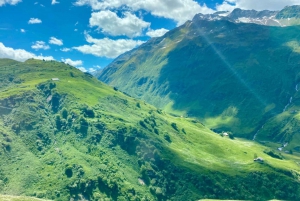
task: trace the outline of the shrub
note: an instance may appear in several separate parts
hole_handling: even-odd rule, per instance
[[[2,143],[3,148],[7,151],[10,152],[11,150],[11,145],[8,143]]]
[[[147,129],[147,127],[144,121],[139,121],[139,124],[143,127]]]
[[[274,158],[281,159],[282,161],[283,157],[280,155],[282,154],[278,154],[271,150],[264,150],[264,154],[265,153]]]
[[[169,135],[167,134],[165,134],[164,137],[165,140],[169,142],[171,142],[171,139]]]
[[[85,115],[86,116],[90,118],[94,118],[95,116],[94,110],[93,109],[89,107],[85,107],[83,110],[83,111]]]
[[[179,131],[179,130],[176,123],[171,123],[172,128],[177,131]]]
[[[60,115],[56,115],[55,120],[57,129],[60,130],[62,126],[62,123]]]
[[[70,178],[74,175],[73,174],[72,167],[68,166],[67,168],[66,166],[65,173],[69,179]]]
[[[88,126],[88,124],[87,120],[82,116],[81,115],[79,120],[80,124],[80,132],[84,134],[87,134],[89,124]]]
[[[50,82],[49,86],[50,90],[54,89],[56,87],[56,83]]]
[[[71,126],[73,121],[73,119],[71,115],[68,115],[67,120],[68,125]]]
[[[65,119],[67,119],[68,115],[68,112],[66,108],[63,108],[61,114],[62,112],[62,117]]]

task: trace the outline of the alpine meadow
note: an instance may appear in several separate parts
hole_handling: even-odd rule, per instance
[[[176,201],[253,200],[257,201],[274,200],[300,200],[300,6],[294,4],[298,1],[288,0],[284,8],[282,1],[274,2],[269,10],[255,3],[243,0],[208,1],[184,0],[141,1],[75,0],[70,2],[52,0],[48,2],[0,1],[0,75],[0,201]],[[18,20],[12,16],[7,13],[17,13]],[[22,22],[25,15],[30,20]]]

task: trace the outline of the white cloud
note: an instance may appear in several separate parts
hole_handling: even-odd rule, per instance
[[[102,67],[98,65],[95,65],[92,67],[100,69]]]
[[[96,0],[77,0],[74,5],[80,6],[87,5],[91,6],[93,10],[100,10],[120,8],[126,7],[134,11],[137,11],[141,9],[148,11],[155,16],[162,17],[175,20],[178,24],[178,25],[182,24],[188,20],[191,20],[195,14],[200,13],[213,13],[214,11],[206,6],[205,4],[201,6],[196,1],[192,0],[100,0],[102,1]]]
[[[91,27],[95,26],[102,30],[102,32],[115,36],[125,35],[129,37],[133,37],[142,35],[142,31],[150,26],[150,22],[146,22],[139,18],[135,15],[130,13],[131,12],[125,12],[123,18],[118,17],[118,15],[111,11],[108,10],[104,11],[96,12],[92,13],[90,20],[89,21]]]
[[[169,30],[162,28],[161,29],[153,30],[149,30],[146,34],[147,36],[154,37],[158,37],[163,36],[166,32],[170,31]]]
[[[83,62],[82,60],[72,60],[68,58],[66,59],[62,59],[63,62],[72,66],[80,66],[84,63]]]
[[[0,6],[2,6],[6,4],[13,5],[15,5],[22,1],[23,0],[0,0]]]
[[[248,10],[252,9],[257,10],[280,10],[284,8],[285,6],[290,5],[298,5],[300,4],[300,0],[253,0],[225,0],[222,4],[218,5],[217,6],[217,10],[222,11],[231,11],[235,8],[247,9]]]
[[[89,72],[91,73],[96,72],[96,69],[92,68],[89,68],[88,71]]]
[[[85,54],[91,54],[100,57],[115,58],[120,55],[144,43],[144,41],[128,39],[122,39],[114,40],[107,38],[100,39],[96,39],[87,34],[86,35],[86,39],[88,43],[91,43],[91,45],[85,45],[77,47],[73,47],[73,49],[75,49]]]
[[[27,31],[24,29],[20,29],[21,32],[24,33]]]
[[[43,41],[37,41],[30,47],[33,49],[37,50],[41,49],[45,50],[50,49],[49,45],[48,45]]]
[[[60,2],[55,1],[57,0],[52,0],[51,4],[54,5],[60,3]]]
[[[60,46],[63,45],[63,41],[60,39],[58,39],[54,37],[50,37],[49,43],[52,44]]]
[[[68,52],[72,50],[71,48],[61,48],[63,49],[59,49],[64,52]]]
[[[29,19],[28,24],[38,24],[43,22],[39,19],[37,18],[36,18],[30,18],[30,21]]]
[[[87,72],[87,70],[83,67],[76,67],[83,72]]]
[[[43,60],[41,59],[49,60],[53,60],[55,59],[51,56],[41,56],[43,55],[38,56],[34,54],[23,49],[15,49],[8,47],[7,47],[2,43],[0,41],[0,58],[8,58],[13,59],[19,61],[24,61],[28,59],[33,58]]]

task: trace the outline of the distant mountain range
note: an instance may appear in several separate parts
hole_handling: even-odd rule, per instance
[[[97,75],[99,79],[135,97],[141,98],[161,108],[178,115],[195,117],[202,121],[205,125],[217,132],[230,131],[238,136],[265,142],[270,141],[282,144],[289,143],[286,148],[296,151],[300,151],[299,137],[300,123],[298,123],[300,107],[300,97],[298,84],[300,83],[300,26],[286,26],[297,24],[299,15],[299,6],[289,6],[280,11],[248,11],[237,9],[230,13],[220,12],[210,15],[198,14],[190,21],[158,38],[154,38],[137,48],[120,56]]]
[[[261,11],[249,10],[243,10],[238,8],[233,10],[232,12],[217,12],[213,14],[197,14],[194,18],[194,20],[226,20],[237,23],[252,23],[264,25],[275,26],[286,26],[299,25],[300,23],[300,6],[288,6],[283,9],[284,10],[278,11],[271,11],[265,10]]]

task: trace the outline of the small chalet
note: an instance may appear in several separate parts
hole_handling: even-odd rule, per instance
[[[50,79],[53,81],[59,81],[59,78],[54,78]]]
[[[253,160],[256,162],[258,162],[263,163],[264,161],[264,159],[260,157],[257,158]]]

